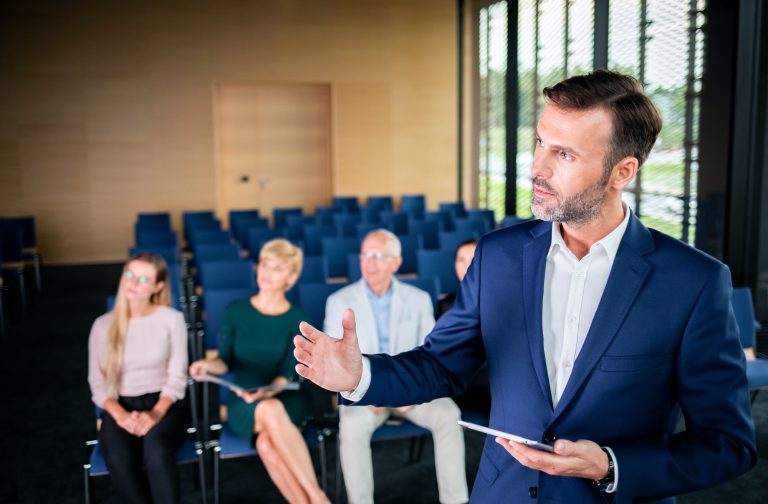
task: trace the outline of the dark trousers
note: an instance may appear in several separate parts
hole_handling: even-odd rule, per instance
[[[102,422],[99,434],[99,443],[109,470],[112,483],[125,501],[132,503],[176,503],[180,501],[179,479],[176,463],[176,454],[186,435],[187,415],[183,404],[175,403],[164,417],[143,437],[137,437],[122,429],[105,410],[102,414]],[[119,397],[118,401],[126,411],[150,411],[159,398],[159,392],[136,397]]]

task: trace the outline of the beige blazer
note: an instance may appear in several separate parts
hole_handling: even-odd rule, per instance
[[[390,354],[395,354],[409,350],[423,343],[426,336],[432,329],[435,323],[431,299],[428,293],[420,289],[393,279],[393,294],[390,312]],[[345,308],[351,308],[355,314],[358,339],[362,353],[369,354],[379,353],[378,333],[372,307],[367,295],[363,278],[361,280],[341,289],[330,296],[326,303],[326,313],[324,323],[324,332],[335,338],[341,338],[342,334],[341,318]]]

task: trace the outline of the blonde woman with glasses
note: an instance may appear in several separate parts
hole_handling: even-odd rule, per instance
[[[258,295],[231,303],[224,312],[219,332],[219,357],[194,362],[190,367],[192,377],[203,373],[222,374],[233,371],[235,383],[246,389],[268,384],[284,384],[296,378],[292,341],[302,320],[307,320],[306,313],[286,300],[285,294],[297,281],[302,268],[303,256],[302,251],[283,238],[266,242],[260,252],[257,271]],[[299,429],[309,412],[309,400],[302,391],[259,390],[231,394],[227,403],[228,427],[238,435],[253,440],[260,456],[272,480],[289,503],[327,503],[328,499],[318,485],[308,448]]]
[[[113,310],[98,318],[93,324],[89,339],[89,365],[88,378],[94,403],[102,409],[99,440],[113,484],[125,501],[133,503],[179,503],[179,484],[175,455],[186,434],[187,414],[181,402],[184,398],[188,363],[186,326],[182,314],[171,307],[167,264],[158,254],[140,253],[130,258],[124,267]]]

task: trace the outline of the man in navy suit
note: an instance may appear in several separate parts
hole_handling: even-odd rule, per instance
[[[757,461],[743,355],[730,302],[730,272],[723,264],[675,239],[644,227],[620,198],[648,155],[662,126],[659,114],[635,78],[600,70],[588,75],[573,77],[543,91],[547,102],[537,126],[537,144],[532,169],[532,209],[538,220],[490,233],[481,239],[453,309],[443,316],[422,346],[396,356],[360,354],[352,310],[343,313],[344,337],[337,342],[305,323],[295,341],[298,373],[326,388],[340,392],[347,403],[396,407],[460,393],[478,368],[487,360],[492,400],[490,427],[554,445],[554,454],[499,438],[487,438],[471,498],[473,502],[525,502],[535,498],[547,502],[578,503],[674,501],[673,496],[716,484],[747,471]],[[675,431],[681,412],[685,420],[685,430]]]

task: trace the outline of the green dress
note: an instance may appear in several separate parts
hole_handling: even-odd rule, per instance
[[[309,319],[302,310],[293,306],[285,313],[278,315],[265,315],[253,307],[249,298],[232,302],[224,311],[220,328],[220,338],[219,355],[234,374],[233,381],[244,388],[250,388],[271,383],[278,375],[294,382],[298,378],[295,372],[296,361],[293,355],[293,338],[298,332],[299,322]],[[254,412],[258,402],[248,404],[235,394],[229,394],[227,402],[228,412],[228,425],[232,431],[243,437],[249,438],[253,435],[254,425]],[[310,402],[304,391],[282,391],[274,397],[281,401],[294,424],[300,427],[310,410]]]

